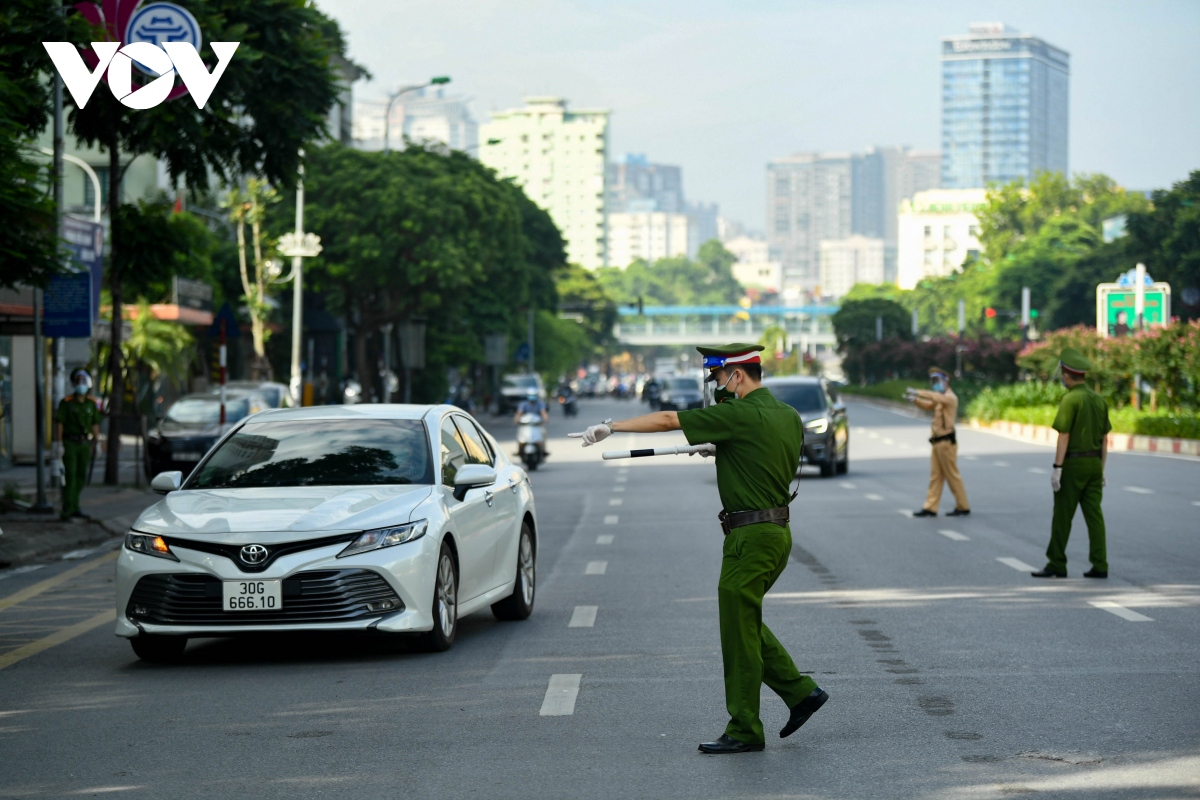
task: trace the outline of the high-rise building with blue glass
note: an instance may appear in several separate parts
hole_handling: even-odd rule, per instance
[[[1019,178],[1029,179],[1042,170],[1068,173],[1068,110],[1069,54],[1032,35],[1021,33],[1001,23],[971,24],[968,34],[942,37],[942,188],[978,188]]]

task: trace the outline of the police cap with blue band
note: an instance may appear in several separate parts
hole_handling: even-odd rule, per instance
[[[761,357],[757,354],[764,349],[764,345],[740,343],[734,343],[717,347],[697,347],[697,351],[703,356],[703,364],[705,368],[710,370],[705,382],[716,380],[716,372],[727,366],[735,366],[743,364],[761,364]]]

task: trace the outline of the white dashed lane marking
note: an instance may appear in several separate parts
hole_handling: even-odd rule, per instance
[[[912,518],[914,511],[913,509],[902,508],[896,510],[899,514],[908,518]]]
[[[596,540],[596,545],[611,545],[614,540],[614,535],[599,535]]]
[[[618,483],[622,483],[628,481],[628,476],[624,474],[618,474],[615,480]]]
[[[865,499],[873,501],[881,501],[884,499],[881,495],[873,493],[869,493],[864,495]]]
[[[1024,572],[1031,572],[1036,571],[1036,568],[1014,557],[998,557],[996,560],[1016,570]]]
[[[1140,494],[1152,494],[1155,492],[1149,488],[1134,486],[1125,486],[1123,490],[1130,492]]]
[[[547,690],[540,711],[540,716],[556,716],[573,715],[582,676],[581,674],[554,674],[550,678]]]
[[[613,491],[617,493],[621,493],[626,491],[626,487],[624,486],[614,486]]]
[[[622,498],[611,498],[608,503],[611,506],[620,506],[624,503]]]
[[[1048,471],[1045,469],[1037,467],[1030,467],[1027,471],[1031,473],[1038,474],[1047,474]]]
[[[1193,500],[1192,505],[1200,507],[1200,501],[1194,501]]]
[[[1009,463],[1004,461],[995,461],[992,465],[999,467],[1005,467],[1009,466]]]
[[[585,570],[585,575],[603,575],[606,573],[607,565],[607,561],[591,561],[587,563]]]
[[[581,627],[590,628],[594,626],[598,610],[598,606],[576,606],[570,619],[568,627],[575,628]]]
[[[614,525],[618,524],[619,518],[617,515],[606,515],[604,518],[604,524],[609,525]]]
[[[856,488],[856,484],[852,482],[847,481],[843,481],[838,484],[842,489],[852,490]]]
[[[1103,600],[1089,600],[1088,603],[1093,607],[1104,610],[1123,619],[1134,622],[1142,622],[1153,621],[1152,618],[1131,610],[1113,601]]]
[[[895,440],[894,440],[890,438],[886,437],[882,439],[882,443],[890,445],[895,444]]]
[[[969,537],[952,530],[938,530],[939,534],[953,541],[968,541]]]

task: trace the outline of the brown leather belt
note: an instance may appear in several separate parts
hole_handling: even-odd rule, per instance
[[[724,534],[728,535],[732,529],[759,523],[772,523],[782,527],[788,524],[790,517],[790,507],[781,507],[762,510],[731,512],[721,511],[718,516]]]
[[[1068,452],[1064,457],[1068,459],[1073,458],[1100,458],[1103,453],[1099,450],[1094,450],[1092,451],[1088,451]]]
[[[62,438],[65,442],[74,443],[87,443],[91,437],[84,435],[64,434]]]
[[[954,430],[949,433],[941,436],[931,437],[929,440],[930,444],[935,444],[939,442],[949,440],[951,444],[955,445],[957,444],[956,433]]]

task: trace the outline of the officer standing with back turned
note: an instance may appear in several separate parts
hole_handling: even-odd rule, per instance
[[[785,568],[792,546],[789,519],[790,485],[800,462],[803,428],[800,416],[761,385],[760,345],[733,344],[716,348],[698,348],[710,373],[705,381],[716,381],[716,404],[702,409],[657,412],[618,422],[606,421],[572,437],[583,438],[585,447],[605,439],[614,432],[659,432],[682,430],[690,444],[711,443],[715,451],[718,489],[724,510],[718,515],[725,535],[718,591],[720,629],[727,709],[731,719],[719,739],[698,745],[701,753],[728,754],[763,750],[765,737],[759,711],[761,684],[766,683],[790,708],[790,717],[779,736],[789,736],[829,699],[809,676],[800,674],[788,652],[762,621],[762,599]]]
[[[1059,433],[1051,478],[1054,502],[1050,542],[1047,551],[1047,565],[1031,575],[1038,578],[1067,578],[1066,547],[1077,505],[1082,510],[1089,534],[1089,557],[1092,567],[1083,577],[1107,579],[1106,532],[1101,503],[1106,480],[1104,474],[1107,455],[1107,434],[1111,429],[1106,401],[1086,385],[1086,373],[1092,366],[1082,354],[1070,347],[1061,352],[1059,366],[1063,385],[1067,388],[1052,426]]]
[[[99,425],[101,416],[95,399],[89,393],[92,384],[90,376],[85,369],[76,369],[70,374],[74,392],[61,400],[56,415],[56,432],[64,468],[63,503],[61,519],[87,516],[80,510],[79,500],[91,460],[92,442],[99,440]]]

